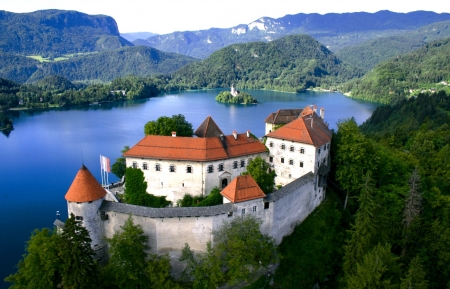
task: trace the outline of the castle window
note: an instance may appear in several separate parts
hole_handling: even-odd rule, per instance
[[[290,146],[290,151],[293,152],[294,152],[295,149],[294,146]]]
[[[253,212],[256,212],[257,210],[257,206],[253,206]]]
[[[233,216],[233,212],[231,211],[232,212],[228,212],[228,217],[232,217]]]
[[[233,163],[233,169],[237,169],[238,167],[238,163],[239,162],[235,161]]]
[[[282,144],[281,147],[282,150],[285,150],[286,146],[285,144]]]
[[[292,159],[289,160],[289,165],[294,165],[294,160]]]
[[[323,164],[326,164],[326,158],[323,159]]]
[[[143,170],[148,170],[148,164],[147,163],[143,163],[143,167],[142,165]]]
[[[327,144],[327,149],[329,149],[330,144]]]
[[[219,172],[224,171],[224,164],[222,163],[218,165],[218,170]]]
[[[176,172],[176,168],[175,165],[170,165],[169,167],[169,171],[172,172]]]
[[[241,160],[240,162],[240,166],[241,168],[245,167],[245,160]]]
[[[155,163],[155,171],[161,171],[161,165],[157,163],[156,165]]]
[[[189,166],[189,164],[186,168],[186,172],[189,173],[193,173],[193,171],[192,166]]]
[[[243,208],[242,211],[242,215],[246,214],[245,213],[245,208]]]
[[[289,174],[289,178],[291,178],[291,174]]]
[[[300,167],[302,167],[303,169],[304,163],[302,162],[300,162]]]
[[[269,158],[269,162],[273,162],[273,156],[270,156]]]
[[[270,203],[269,202],[265,202],[264,205],[264,209],[269,209],[269,205]]]
[[[284,158],[281,158],[281,163],[284,163]]]
[[[318,150],[318,154],[320,154],[321,153],[321,149],[319,148]]]
[[[137,168],[138,166],[137,167],[137,162],[133,162],[132,164],[132,168]]]
[[[209,173],[213,173],[214,169],[212,165],[209,165],[207,168],[207,172]]]
[[[273,147],[274,146],[273,142],[270,142],[269,145],[269,147]]]
[[[75,220],[79,221],[83,221],[83,217],[81,216],[77,216],[76,215]]]
[[[300,148],[300,152],[301,154],[305,154],[305,149],[304,148]]]
[[[323,148],[325,152],[327,149],[327,145],[324,145],[324,148]]]

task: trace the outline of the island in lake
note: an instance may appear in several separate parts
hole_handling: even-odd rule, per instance
[[[244,104],[255,104],[257,103],[257,99],[252,97],[251,95],[245,92],[242,92],[238,91],[232,86],[230,91],[223,91],[218,94],[215,99],[220,102],[223,103]]]

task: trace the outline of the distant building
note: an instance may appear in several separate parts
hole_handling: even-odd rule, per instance
[[[233,97],[234,97],[238,96],[240,92],[236,90],[235,89],[233,85],[231,86],[231,90],[230,92]]]
[[[265,134],[268,134],[273,131],[277,128],[290,122],[298,118],[303,110],[304,109],[281,109],[276,112],[272,113],[263,121],[267,124],[265,124]]]

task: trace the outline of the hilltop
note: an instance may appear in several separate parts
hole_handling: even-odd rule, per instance
[[[328,87],[361,75],[358,70],[340,61],[331,51],[308,35],[291,35],[269,42],[257,42],[231,45],[215,52],[205,60],[187,65],[176,72],[173,76],[172,84],[191,89],[221,87],[230,87],[233,83],[238,87],[248,89],[266,89],[296,92],[311,87]]]
[[[343,90],[351,93],[352,97],[375,101],[384,103],[388,103],[408,96],[415,95],[423,90],[435,90],[439,88],[448,89],[448,84],[450,77],[450,38],[447,38],[426,44],[421,48],[412,52],[392,58],[377,65],[373,70],[369,72],[360,79],[353,80],[343,86]]]
[[[393,35],[403,32],[413,30],[428,24],[436,22],[450,20],[450,13],[437,14],[433,12],[421,11],[406,13],[399,13],[387,11],[380,11],[375,13],[360,12],[340,14],[332,13],[322,15],[314,13],[310,14],[299,13],[278,18],[262,17],[248,24],[242,24],[229,28],[221,29],[217,28],[195,31],[185,31],[153,36],[144,40],[140,39],[132,42],[136,45],[146,45],[161,50],[183,54],[202,59],[207,57],[217,50],[232,44],[259,41],[268,42],[291,34],[306,34],[310,35],[333,51],[337,51],[342,48],[380,37]]]
[[[383,37],[368,41],[362,43],[354,46],[348,46],[336,52],[336,55],[341,59],[366,72],[373,68],[377,64],[392,57],[410,52],[421,47],[427,43],[448,37],[450,37],[450,21],[443,21],[424,26],[416,30],[396,35],[395,36]]]
[[[24,55],[32,55],[59,56],[64,54],[107,50],[126,46],[134,45],[120,36],[117,24],[113,18],[105,15],[90,15],[75,11],[53,10],[42,10],[28,13],[15,13],[4,11],[0,11],[0,51],[14,53]]]

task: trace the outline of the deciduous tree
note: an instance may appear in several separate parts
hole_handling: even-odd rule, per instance
[[[192,124],[186,121],[184,115],[178,114],[171,117],[163,116],[159,117],[156,121],[150,121],[146,123],[144,127],[144,131],[145,135],[161,135],[168,136],[172,135],[172,131],[176,131],[177,136],[193,136],[193,131]]]
[[[259,156],[251,160],[247,166],[246,171],[242,175],[250,174],[264,193],[268,194],[273,192],[275,181],[276,174],[274,170],[270,170],[270,165],[264,160]]]

